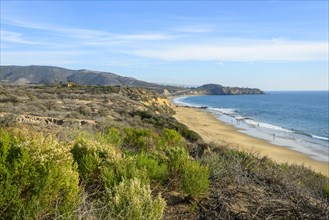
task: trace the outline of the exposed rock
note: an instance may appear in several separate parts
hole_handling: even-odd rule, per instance
[[[72,120],[72,119],[65,120],[56,118],[48,117],[37,116],[29,115],[20,115],[15,119],[20,123],[41,124],[45,124],[52,125],[50,124],[57,125],[62,125],[66,122],[73,124],[84,125],[96,125],[95,121],[91,120],[80,120],[76,119]]]

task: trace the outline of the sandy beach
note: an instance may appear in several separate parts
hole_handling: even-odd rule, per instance
[[[307,155],[296,151],[291,150],[285,147],[271,144],[263,140],[249,136],[240,132],[233,126],[217,120],[214,115],[201,109],[189,107],[179,106],[171,105],[176,112],[174,116],[177,120],[186,125],[191,129],[201,135],[204,141],[217,143],[223,145],[229,145],[243,151],[255,152],[262,156],[266,156],[277,162],[282,163],[286,162],[290,164],[296,164],[303,165],[323,174],[329,177],[329,163],[318,161],[313,159]]]

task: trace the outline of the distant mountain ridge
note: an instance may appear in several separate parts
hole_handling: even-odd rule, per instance
[[[72,70],[59,67],[49,66],[39,66],[33,65],[31,66],[0,66],[0,83],[7,84],[18,85],[41,84],[48,84],[72,82],[79,85],[88,85],[111,86],[117,85],[122,86],[126,86],[150,88],[157,90],[157,91],[166,95],[229,95],[252,94],[264,94],[264,92],[259,89],[232,87],[226,87],[216,84],[208,84],[194,88],[189,88],[176,86],[162,85],[143,81],[130,77],[121,76],[113,73],[107,72],[88,70],[83,69],[79,70]]]
[[[3,83],[8,84],[22,85],[31,84],[49,84],[57,82],[72,82],[77,84],[86,85],[98,85],[102,86],[109,85],[128,85],[138,87],[159,87],[159,85],[152,83],[141,81],[131,77],[125,77],[117,75],[113,73],[107,72],[96,71],[81,69],[83,70],[72,70],[59,67],[47,66],[0,66],[0,79]]]

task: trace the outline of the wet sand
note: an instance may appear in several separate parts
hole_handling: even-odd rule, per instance
[[[173,104],[172,107],[176,112],[174,116],[177,120],[186,125],[192,130],[200,134],[204,141],[216,143],[223,145],[227,145],[245,151],[257,153],[261,156],[266,156],[277,162],[282,163],[296,164],[303,165],[323,174],[329,177],[329,163],[318,161],[302,153],[288,149],[287,147],[279,146],[271,144],[264,140],[249,136],[240,132],[233,126],[220,121],[212,114],[201,109],[189,107],[179,106]]]

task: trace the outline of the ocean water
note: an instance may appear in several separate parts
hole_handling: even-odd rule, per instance
[[[214,113],[218,119],[237,127],[239,131],[263,139],[280,146],[285,146],[291,149],[305,153],[317,160],[329,162],[329,91],[306,91],[304,92],[268,92],[264,95],[216,96],[198,96],[180,97],[173,100],[176,104],[186,105],[194,107],[207,107],[207,111]]]

